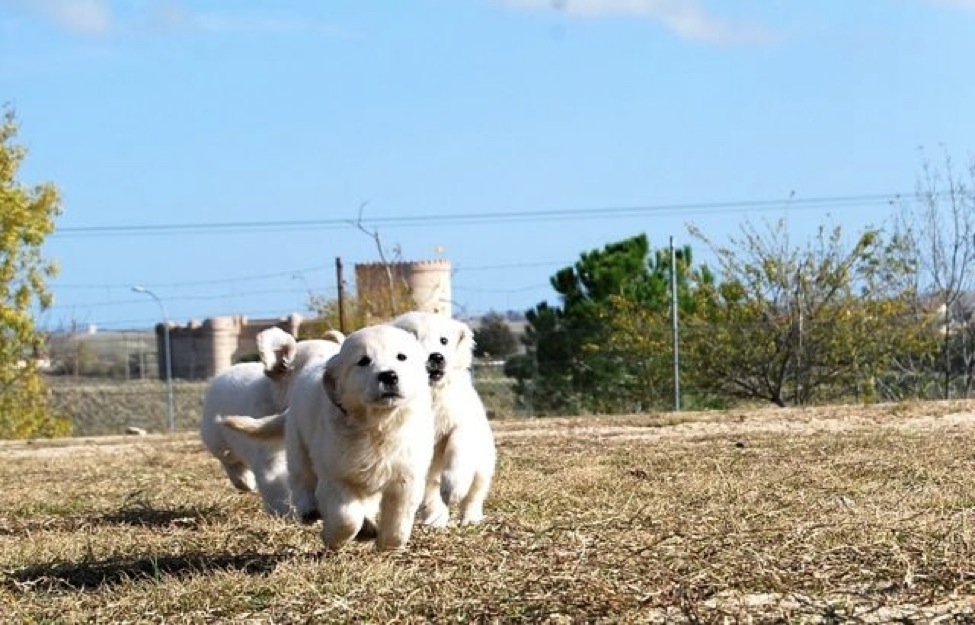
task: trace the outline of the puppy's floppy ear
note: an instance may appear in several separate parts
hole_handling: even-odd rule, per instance
[[[462,322],[457,322],[458,326],[457,360],[458,366],[467,369],[472,368],[474,345],[474,333],[470,326]]]
[[[419,325],[413,322],[413,318],[406,315],[401,315],[401,316],[393,320],[392,325],[401,329],[409,333],[418,340],[420,339],[419,332]]]
[[[297,343],[294,337],[280,328],[272,327],[257,333],[256,340],[260,358],[264,366],[264,374],[270,378],[275,379],[280,378],[290,370],[297,350]]]
[[[323,375],[323,383],[328,399],[337,407],[342,408],[341,395],[338,379],[336,373],[338,366],[337,358],[333,356],[326,364]]]

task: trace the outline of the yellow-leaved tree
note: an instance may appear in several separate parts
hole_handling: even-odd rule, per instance
[[[14,143],[18,128],[13,110],[5,105],[0,122],[0,438],[22,438],[70,434],[70,422],[55,415],[51,408],[45,383],[37,367],[36,358],[42,348],[42,338],[35,326],[32,310],[35,304],[42,309],[49,307],[53,300],[45,281],[56,274],[56,264],[41,257],[41,247],[47,236],[54,231],[54,218],[60,214],[60,202],[57,190],[51,183],[28,187],[18,182],[16,176],[26,152],[23,147]]]

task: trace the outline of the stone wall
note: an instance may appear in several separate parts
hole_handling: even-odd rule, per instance
[[[288,316],[276,319],[250,320],[243,316],[224,316],[208,318],[203,321],[194,320],[182,326],[169,323],[169,332],[173,379],[205,380],[246,357],[256,356],[256,334],[274,325],[297,337],[302,318],[296,312]],[[410,262],[355,264],[356,292],[360,302],[383,302],[389,298],[389,277],[391,272],[394,281],[412,300],[412,305],[415,309],[451,317],[452,313],[451,264],[449,260],[440,259]],[[155,327],[160,379],[166,379],[165,339],[166,328],[161,322]],[[377,322],[386,319],[378,310],[372,320]]]
[[[202,322],[194,320],[183,326],[172,324],[168,327],[172,362],[172,374],[174,379],[198,380],[207,379],[244,358],[256,355],[256,336],[260,331],[276,326],[296,337],[302,320],[301,316],[295,313],[278,319],[250,320],[243,316],[225,316],[209,318]],[[166,327],[161,323],[156,326],[157,347],[159,355],[159,375],[161,379],[166,379],[165,341]]]

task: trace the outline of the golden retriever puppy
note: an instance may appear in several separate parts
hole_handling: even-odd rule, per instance
[[[447,526],[450,506],[458,505],[461,525],[479,523],[484,518],[483,507],[495,471],[496,449],[493,434],[482,402],[473,384],[471,373],[474,343],[472,329],[465,323],[435,314],[422,312],[408,312],[394,319],[391,324],[415,335],[428,353],[427,368],[432,391],[435,420],[435,447],[420,515],[421,523],[438,527]]]
[[[290,491],[287,483],[283,441],[259,440],[219,426],[220,417],[227,415],[265,416],[281,412],[287,406],[292,379],[306,364],[317,359],[326,359],[337,353],[344,335],[335,331],[326,332],[326,339],[297,341],[288,333],[275,326],[259,333],[256,338],[261,362],[238,363],[219,373],[210,381],[205,394],[200,429],[201,438],[205,446],[220,462],[233,485],[242,492],[259,491],[265,510],[272,515],[284,516],[290,513]]]
[[[226,427],[258,436],[278,437],[283,428],[293,505],[303,521],[322,519],[322,537],[328,548],[336,550],[355,537],[361,538],[375,531],[378,550],[404,548],[411,534],[414,519],[423,497],[425,480],[433,452],[434,418],[426,368],[427,354],[412,334],[391,326],[378,324],[353,332],[344,340],[338,353],[326,362],[319,361],[300,372],[294,382],[290,404],[285,413],[262,419],[230,417],[222,421]]]

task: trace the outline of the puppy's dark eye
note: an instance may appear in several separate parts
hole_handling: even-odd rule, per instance
[[[400,353],[397,355],[397,359],[400,361],[405,361],[407,360],[407,356],[404,354]]]
[[[449,342],[447,338],[445,337],[441,337],[440,340],[441,345],[442,345],[446,346],[448,343]]]
[[[372,361],[370,357],[364,355],[358,360],[356,364],[361,367],[368,366]]]

